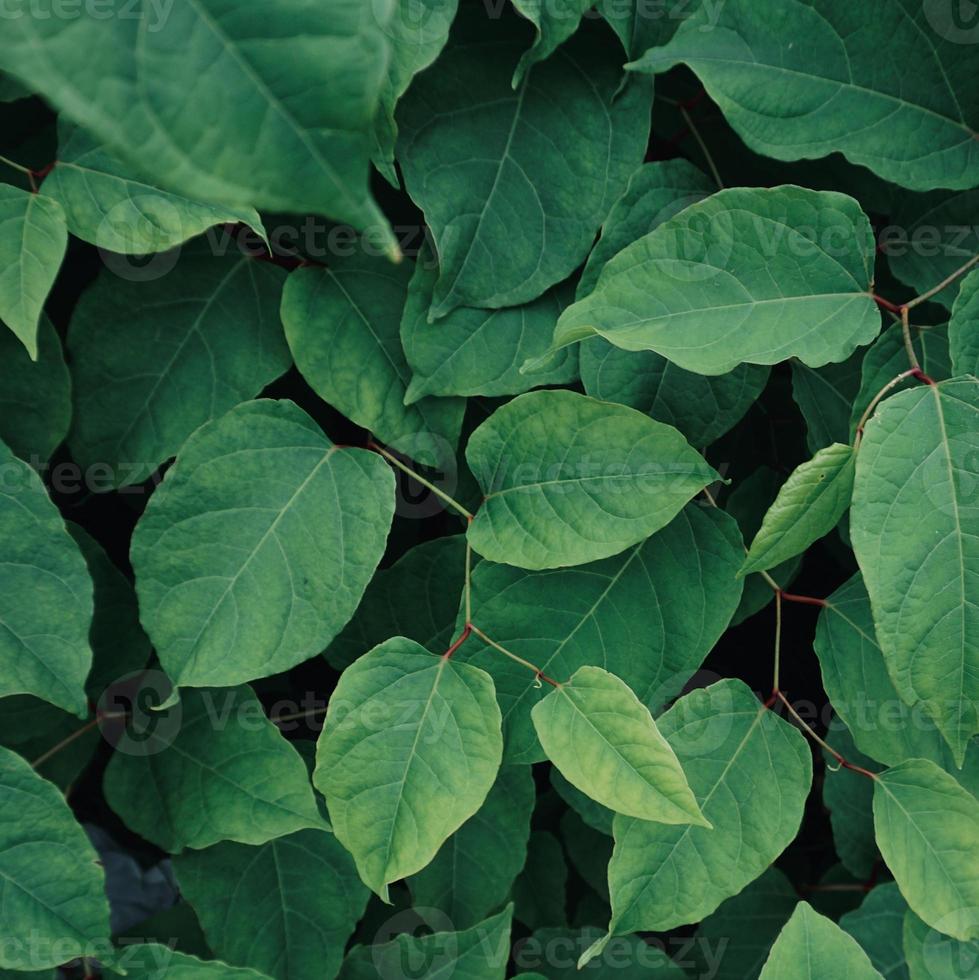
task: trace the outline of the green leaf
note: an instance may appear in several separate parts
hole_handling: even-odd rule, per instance
[[[854,452],[851,446],[835,443],[818,451],[814,457],[795,469],[780,489],[775,501],[767,511],[740,570],[739,575],[770,569],[804,552],[809,546],[832,530],[850,506],[854,475]]]
[[[357,255],[332,262],[331,268],[301,268],[289,276],[283,296],[282,317],[289,346],[299,369],[315,392],[354,422],[374,433],[377,438],[414,456],[412,440],[439,437],[454,448],[458,440],[466,404],[460,399],[426,399],[406,407],[405,399],[412,376],[401,345],[400,326],[412,272],[409,264],[394,265],[380,258]]]
[[[607,916],[609,893],[608,893],[607,870],[613,847],[613,842],[610,836],[594,829],[584,822],[575,811],[566,810],[561,817],[560,824],[561,838],[573,868],[603,903],[600,914],[603,918]],[[583,914],[580,901],[575,913],[577,920],[582,921]]]
[[[321,829],[326,826],[318,812],[304,762],[266,715],[249,686],[187,692],[180,703],[165,710],[143,709],[121,738],[107,768],[103,788],[107,802],[129,828],[166,851],[177,853],[185,848],[202,849],[225,840],[254,846],[305,828]]]
[[[318,747],[314,782],[326,798],[338,840],[354,855],[361,879],[386,902],[388,884],[425,868],[448,837],[481,807],[496,777],[502,754],[500,719],[491,678],[476,667],[432,655],[413,641],[396,636],[364,655],[343,673],[332,696]]]
[[[888,980],[910,980],[902,942],[903,925],[907,911],[907,905],[893,881],[874,887],[867,895],[858,909],[846,913],[839,920],[840,927],[855,939],[868,955],[875,969]]]
[[[527,303],[567,276],[585,259],[598,229],[634,169],[641,163],[647,141],[651,92],[647,84],[632,85],[615,98],[621,80],[620,57],[605,42],[603,25],[591,24],[528,74],[515,92],[510,79],[526,44],[525,22],[512,13],[488,20],[480,5],[464,4],[449,44],[434,66],[418,77],[398,109],[399,157],[408,193],[424,213],[440,260],[440,275],[434,289],[431,318],[443,317],[458,306],[503,307]]]
[[[470,438],[465,457],[485,496],[467,535],[474,550],[488,559],[535,570],[574,565],[614,555],[665,526],[696,493],[718,476],[675,430],[627,407],[602,402],[568,391],[549,390],[524,394],[498,409]]]
[[[220,224],[241,222],[249,227],[264,241],[265,233],[261,218],[253,208],[222,207],[162,190],[143,178],[83,130],[68,124],[59,129],[58,163],[44,181],[42,194],[61,205],[70,234],[103,249],[116,253],[142,255],[166,251]]]
[[[798,900],[797,892],[785,875],[775,867],[771,867],[738,894],[726,900],[699,925],[691,956],[702,975],[711,975],[714,980],[756,980],[773,943],[795,908]]]
[[[585,665],[599,666],[617,675],[654,711],[679,693],[727,626],[742,592],[735,575],[743,553],[735,522],[721,512],[691,504],[663,530],[618,556],[575,568],[539,573],[484,562],[475,569],[472,580],[473,619],[489,636],[560,682]],[[528,763],[544,759],[531,719],[531,710],[547,693],[533,672],[490,649],[473,636],[457,654],[492,674],[503,715],[506,761]]]
[[[534,24],[536,36],[532,47],[523,54],[514,73],[513,87],[518,88],[526,73],[536,64],[545,60],[578,29],[582,17],[593,4],[592,0],[522,0],[511,0],[517,11]]]
[[[38,475],[0,442],[0,556],[0,696],[19,693],[34,695],[83,719],[89,714],[83,687],[93,660],[88,636],[93,614],[92,583],[84,561]]]
[[[547,980],[574,980],[583,976],[593,980],[684,980],[686,975],[679,965],[673,962],[659,944],[637,936],[617,937],[611,941],[604,954],[591,963],[583,975],[576,966],[579,955],[590,946],[601,933],[600,929],[586,927],[577,930],[551,928],[539,929],[517,947],[514,958],[517,965],[535,969]]]
[[[125,976],[131,980],[265,980],[264,975],[251,969],[235,967],[216,960],[201,960],[195,956],[173,950],[169,946],[152,943],[127,944],[117,956],[111,970],[114,975]]]
[[[666,824],[690,824],[710,827],[696,802],[674,752],[658,730],[649,711],[623,681],[599,667],[583,666],[568,680],[532,708],[532,720],[545,753],[569,781],[614,812]]]
[[[441,931],[418,936],[402,932],[386,943],[370,946],[355,946],[347,956],[340,974],[341,980],[371,980],[402,977],[407,975],[434,978],[451,976],[457,980],[503,980],[509,958],[512,909],[511,905],[499,913],[468,929],[459,931]]]
[[[944,31],[930,13],[923,24],[921,7],[912,0],[879,1],[858,10],[836,0],[732,0],[710,13],[705,5],[683,23],[666,46],[648,51],[630,69],[657,74],[684,62],[694,71],[729,122],[751,149],[780,160],[797,160],[841,152],[852,162],[866,166],[885,179],[912,189],[972,187],[979,179],[978,103],[960,100],[958,92],[969,91],[970,51],[952,34],[957,27],[950,12],[938,12]],[[916,51],[913,87],[901,67],[903,51]],[[807,43],[787,48],[779,38],[806,37]]]
[[[979,919],[975,916],[979,903],[979,880],[973,872],[972,863],[979,846],[979,802],[950,775],[929,760],[913,759],[880,773],[874,784],[873,809],[878,846],[904,897],[913,911],[938,931],[964,941],[979,938]]]
[[[550,784],[561,798],[581,819],[585,825],[611,838],[614,813],[610,810],[593,800],[568,781],[557,768],[552,767],[550,771]]]
[[[122,152],[153,184],[210,204],[320,214],[371,231],[385,247],[396,249],[391,231],[367,189],[372,126],[390,54],[385,30],[394,8],[392,0],[366,4],[358,0],[340,0],[296,6],[294,0],[271,0],[258,11],[201,0],[165,9],[144,3],[134,8],[129,0],[110,0],[109,7],[84,7],[71,17],[32,17],[30,0],[11,0],[0,52],[5,68],[116,152]]]
[[[131,556],[136,577],[142,621],[168,674],[178,686],[228,685],[281,672],[318,654],[350,619],[383,553],[394,509],[394,481],[387,463],[373,453],[333,445],[309,417],[290,401],[259,400],[241,405],[195,432],[183,447],[179,460],[154,494],[134,533]]]
[[[56,787],[36,774],[27,762],[8,749],[0,748],[0,877],[4,882],[2,890],[5,941],[0,946],[0,968],[15,970],[36,970],[59,965],[76,956],[89,955],[100,945],[105,946],[109,932],[109,912],[104,890],[104,878],[96,853]]]
[[[368,586],[354,616],[324,652],[327,659],[336,670],[343,670],[363,654],[392,636],[402,636],[415,641],[433,653],[442,653],[450,645],[465,578],[466,558],[466,543],[463,535],[451,535],[420,544],[410,550],[390,567],[377,572]]]
[[[697,6],[684,4],[662,4],[650,3],[646,0],[600,0],[596,7],[617,34],[628,57],[632,59],[640,57],[646,50],[666,44],[686,17],[692,15]]]
[[[969,274],[962,282],[959,293],[954,302],[948,332],[952,369],[951,373],[955,375],[970,374],[975,375],[979,374],[979,316],[979,269]]]
[[[32,360],[38,360],[38,334],[43,307],[59,271],[67,246],[68,234],[62,209],[55,201],[6,184],[0,184],[0,318],[26,348]]]
[[[327,831],[304,830],[254,848],[232,843],[221,843],[202,851],[187,852],[173,860],[182,895],[196,908],[211,948],[220,957],[238,965],[249,966],[276,980],[332,980],[339,971],[345,946],[364,910],[369,893],[359,880],[351,857]]]
[[[871,878],[878,856],[875,840],[872,807],[873,785],[864,775],[845,768],[836,768],[835,758],[824,752],[825,761],[832,769],[826,773],[823,783],[823,805],[829,812],[836,852],[845,868],[858,879],[867,880]],[[875,772],[880,768],[859,752],[849,731],[842,727],[827,737],[828,743],[848,761]]]
[[[10,330],[0,330],[0,437],[15,454],[38,468],[47,461],[66,436],[71,422],[71,379],[65,361],[60,338],[48,318],[42,314],[38,327],[37,340],[38,350],[36,359],[32,360],[23,346]]]
[[[907,959],[907,969],[911,980],[960,980],[974,976],[979,959],[979,942],[964,943],[943,934],[930,927],[911,911],[907,911],[903,925],[903,946]]]
[[[75,416],[68,446],[83,468],[102,463],[109,486],[124,486],[146,480],[162,462],[177,454],[193,431],[258,393],[289,368],[290,360],[277,312],[284,278],[281,269],[237,254],[217,258],[203,240],[182,251],[171,271],[152,282],[126,281],[105,269],[76,307],[67,339],[74,386]]]
[[[731,371],[741,363],[770,364],[795,356],[813,368],[847,358],[857,346],[870,342],[880,329],[880,315],[870,294],[873,275],[874,241],[869,221],[851,197],[787,185],[766,190],[730,189],[693,204],[617,254],[604,268],[593,293],[564,311],[555,330],[554,349],[598,334],[624,350],[655,350],[683,369],[715,376]],[[843,248],[830,245],[829,236],[846,242]],[[781,277],[772,276],[772,267],[786,270]]]
[[[853,404],[861,384],[861,368],[865,351],[859,350],[839,364],[829,364],[817,369],[810,368],[798,361],[791,362],[792,395],[806,422],[807,444],[812,455],[833,443],[845,443],[851,441],[850,420]]]
[[[535,788],[530,766],[503,766],[482,806],[442,846],[430,864],[408,880],[415,906],[440,909],[458,929],[474,926],[505,902],[514,881],[526,862],[531,816],[535,801]]]
[[[800,902],[776,941],[760,975],[762,980],[880,980],[880,975],[858,943],[831,920],[818,913],[806,902]]]
[[[617,815],[614,822],[615,846],[609,872],[612,907],[611,935],[640,931],[662,931],[701,920],[763,872],[797,834],[812,776],[811,754],[803,736],[795,728],[765,708],[743,682],[729,678],[684,696],[658,720],[659,728],[676,753],[702,811],[714,827],[668,826]]]
[[[979,514],[974,497],[977,468],[979,384],[975,379],[959,379],[906,391],[883,401],[868,425],[858,453],[851,519],[852,542],[871,600],[880,645],[899,694],[909,705],[921,700],[948,741],[960,767],[969,738],[979,730],[979,581],[975,568],[979,555]]]
[[[557,287],[529,304],[497,310],[459,307],[435,324],[427,322],[438,271],[430,260],[422,258],[417,264],[410,284],[401,327],[401,340],[412,375],[405,399],[410,404],[425,404],[425,396],[496,396],[520,394],[540,385],[570,383],[578,378],[577,352],[568,352],[556,360],[551,370],[531,375],[521,374],[520,367],[528,358],[540,356],[548,349],[555,324],[564,305],[564,289]]]
[[[534,830],[530,836],[525,867],[514,882],[512,893],[516,919],[531,930],[546,926],[565,926],[567,922],[567,891],[568,869],[563,850],[558,838],[547,830]]]

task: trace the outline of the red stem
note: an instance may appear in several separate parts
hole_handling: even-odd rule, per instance
[[[814,605],[820,607],[826,607],[828,602],[824,599],[802,595],[793,594],[781,591],[781,596],[783,600],[800,604]]]
[[[871,294],[874,301],[883,308],[895,314],[900,314],[902,307],[876,294]]]
[[[451,658],[454,653],[459,649],[472,633],[473,628],[471,623],[467,623],[462,633],[450,646],[443,655],[443,659],[447,660]]]

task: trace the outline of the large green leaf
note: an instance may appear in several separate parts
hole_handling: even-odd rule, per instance
[[[649,711],[623,681],[599,667],[585,666],[531,709],[533,722],[545,753],[567,779],[591,797],[617,813],[666,824],[690,824],[710,827],[702,814],[674,752],[659,731]]]
[[[979,960],[979,942],[964,943],[942,934],[929,926],[910,910],[905,913],[903,928],[903,948],[907,958],[907,969],[905,975],[910,975],[910,980],[963,980],[975,977]]]
[[[889,980],[910,980],[902,942],[902,935],[907,906],[896,884],[889,882],[873,887],[858,908],[843,915],[839,921],[840,927],[854,938],[866,952],[875,968],[881,975]]]
[[[202,960],[195,956],[175,950],[164,944],[137,942],[126,946],[117,956],[110,970],[114,975],[127,977],[133,980],[266,980],[263,974],[251,969],[232,966],[217,960]]]
[[[979,802],[950,775],[928,760],[912,759],[880,774],[875,781],[873,807],[878,846],[904,897],[913,911],[938,931],[964,941],[979,938],[979,879],[974,872],[975,855],[979,850]]]
[[[811,752],[801,733],[767,709],[742,681],[727,679],[684,696],[658,720],[659,727],[679,758],[703,813],[714,828],[663,825],[617,815],[614,822],[615,846],[609,872],[612,910],[611,935],[643,930],[660,931],[701,920],[763,872],[797,834],[812,776]]]
[[[739,574],[767,570],[796,556],[833,529],[850,506],[854,475],[854,452],[851,446],[835,443],[817,452],[815,456],[794,470],[780,489],[777,498],[766,513],[759,530],[753,540]]]
[[[211,949],[220,957],[241,966],[249,966],[276,980],[332,980],[340,970],[344,947],[364,911],[369,893],[359,880],[351,857],[328,831],[304,830],[254,848],[234,843],[221,843],[202,851],[187,852],[173,860],[182,895],[195,907]]]
[[[33,0],[10,0],[0,51],[5,68],[118,153],[123,153],[152,182],[192,198],[232,206],[320,214],[370,230],[387,247],[395,250],[393,235],[367,189],[373,122],[387,68],[390,47],[384,31],[394,9],[393,0],[334,0],[296,5],[295,0],[270,0],[259,8],[223,4],[215,0],[190,0],[165,9],[144,0],[111,0],[97,8],[85,5],[73,16],[33,16]]]
[[[412,375],[401,345],[400,326],[412,272],[409,263],[396,266],[380,258],[358,255],[333,261],[330,268],[302,268],[290,275],[282,299],[282,317],[289,346],[300,372],[319,395],[354,422],[374,433],[377,438],[412,455],[413,439],[435,435],[456,447],[466,406],[461,399],[426,399],[406,407],[405,398]]]
[[[309,417],[290,401],[260,400],[244,404],[198,430],[185,444],[177,463],[154,494],[134,533],[131,556],[136,575],[142,621],[169,676],[180,686],[227,685],[280,672],[319,653],[350,619],[383,553],[394,510],[394,480],[386,463],[374,453],[333,445]]]
[[[962,282],[959,293],[954,303],[948,329],[948,333],[952,371],[955,375],[970,374],[975,375],[979,374],[979,269],[968,275]]]
[[[0,184],[0,318],[24,345],[33,361],[38,359],[38,333],[42,309],[60,268],[67,247],[68,235],[63,211],[57,203],[49,199],[6,184]]]
[[[71,379],[65,361],[60,338],[48,318],[42,314],[37,333],[37,356],[34,361],[11,331],[0,329],[0,437],[16,455],[38,467],[45,463],[67,435],[72,416],[71,393]]]
[[[545,572],[524,571],[504,564],[481,563],[472,574],[472,619],[490,636],[558,681],[565,681],[583,665],[600,666],[624,680],[653,712],[681,691],[728,624],[741,596],[741,584],[735,576],[744,551],[733,519],[718,511],[690,505],[663,530],[618,556],[579,567]],[[534,763],[544,758],[530,717],[532,707],[549,692],[536,679],[533,672],[490,649],[474,636],[458,653],[492,674],[503,715],[507,761]]]
[[[879,643],[899,694],[909,705],[922,700],[948,741],[960,766],[970,737],[979,731],[979,514],[974,488],[979,472],[979,381],[959,379],[906,391],[883,401],[868,425],[858,455],[851,518],[852,542],[871,600]]]
[[[496,777],[502,754],[500,719],[491,678],[476,667],[433,655],[413,641],[396,636],[367,653],[344,672],[332,696],[317,751],[316,785],[326,798],[337,837],[354,856],[362,880],[386,901],[389,883],[419,871],[429,863],[447,838],[481,807]]]
[[[915,189],[972,187],[979,179],[979,101],[974,96],[970,47],[954,35],[959,28],[949,7],[906,0],[876,0],[857,6],[834,0],[731,0],[718,9],[713,24],[706,4],[680,26],[668,45],[650,50],[630,68],[659,74],[682,62],[691,66],[735,130],[753,150],[785,161],[843,153],[850,161],[867,166],[882,178]],[[787,47],[780,39],[788,37],[806,38],[806,43]],[[906,66],[904,52],[915,50],[914,65]]]
[[[322,829],[327,825],[319,815],[304,761],[263,712],[250,687],[243,687],[188,691],[180,703],[163,711],[143,710],[120,739],[104,776],[105,799],[129,828],[168,852],[177,853],[186,847],[201,849],[225,840],[254,845],[306,828]]]
[[[514,6],[520,13],[534,24],[536,35],[533,45],[522,57],[514,74],[513,85],[517,88],[528,70],[534,65],[545,60],[578,29],[582,15],[593,5],[593,0],[512,0]]]
[[[603,25],[591,24],[526,76],[515,92],[510,79],[527,41],[526,22],[507,12],[489,20],[479,4],[465,4],[457,19],[450,43],[434,66],[418,77],[399,108],[399,158],[409,194],[425,213],[440,261],[440,277],[435,285],[431,317],[442,317],[458,306],[503,307],[529,302],[566,277],[586,258],[595,234],[634,169],[641,163],[647,139],[651,91],[646,84],[632,85],[615,98],[622,77],[613,47],[605,44]]]
[[[614,555],[665,526],[695,494],[717,476],[676,430],[627,407],[603,402],[568,391],[549,390],[525,394],[500,407],[470,438],[465,456],[485,496],[468,533],[471,546],[484,557],[530,569],[542,569],[579,564]]]
[[[93,660],[88,636],[93,614],[93,587],[85,562],[36,472],[0,442],[0,552],[0,695],[30,693],[83,719],[89,712],[83,687]]]
[[[832,192],[820,192],[789,185],[768,189],[730,189],[695,203],[618,253],[604,268],[593,292],[564,311],[555,330],[555,349],[597,334],[626,350],[654,350],[688,371],[712,375],[727,373],[742,363],[771,364],[795,356],[812,367],[843,360],[858,346],[873,340],[880,328],[880,315],[872,298],[874,241],[869,221],[852,198]]]
[[[831,920],[818,913],[806,902],[800,902],[776,941],[760,975],[761,980],[881,980],[869,957],[855,940]]]
[[[532,375],[521,374],[520,368],[528,358],[540,356],[548,349],[555,324],[565,303],[564,290],[560,285],[529,304],[496,310],[458,307],[434,325],[427,321],[439,269],[428,259],[422,258],[417,264],[410,284],[401,327],[401,340],[412,375],[406,396],[407,403],[425,405],[425,396],[479,395],[484,396],[515,395],[544,384],[566,384],[576,380],[578,372],[577,352],[566,352],[548,371]]]
[[[526,862],[531,816],[535,801],[535,786],[530,766],[503,766],[482,806],[442,846],[430,864],[408,880],[415,906],[440,909],[459,930],[475,925],[504,903],[514,881]]]
[[[63,126],[59,134],[58,160],[52,172],[45,178],[42,193],[60,204],[64,212],[68,230],[78,238],[114,253],[142,255],[165,251],[223,223],[245,223],[264,239],[265,234],[261,219],[253,208],[223,207],[164,191],[145,180],[83,130],[73,126]]]
[[[104,890],[104,879],[96,854],[58,789],[35,773],[27,762],[10,750],[0,747],[0,903],[3,909],[4,942],[0,946],[0,969],[33,970],[57,966],[78,955],[90,955],[107,941],[109,930],[109,912]]]
[[[73,316],[67,342],[74,386],[75,416],[68,442],[74,456],[85,468],[99,463],[108,468],[110,485],[119,486],[145,481],[162,462],[175,455],[194,430],[257,394],[290,366],[278,312],[284,274],[271,264],[252,261],[242,254],[214,257],[203,240],[183,252],[170,272],[152,282],[125,281],[106,269],[82,297]]]

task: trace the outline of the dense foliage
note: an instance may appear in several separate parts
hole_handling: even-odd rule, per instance
[[[954,0],[478,0],[0,0],[0,672],[0,976],[287,980],[569,978],[573,975],[748,980],[935,980],[979,976],[979,21]]]

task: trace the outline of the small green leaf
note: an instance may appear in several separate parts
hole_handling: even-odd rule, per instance
[[[144,710],[121,736],[105,774],[103,790],[108,803],[130,829],[165,850],[175,854],[187,847],[199,850],[225,840],[257,845],[305,828],[324,829],[302,758],[267,717],[249,686],[188,691],[180,703],[164,710]]]
[[[854,453],[851,446],[836,443],[818,451],[813,458],[795,469],[782,486],[775,501],[766,513],[761,526],[753,540],[739,575],[770,569],[800,554],[835,527],[850,505],[854,475]]]
[[[383,553],[394,510],[394,479],[387,464],[372,452],[334,446],[308,415],[290,401],[259,400],[243,404],[198,430],[185,444],[178,460],[152,498],[134,533],[131,556],[136,578],[142,621],[174,686],[224,686],[281,672],[318,654],[350,619]]]
[[[800,902],[776,941],[760,975],[761,980],[881,980],[881,976],[875,969],[868,956],[856,941],[831,920],[819,914],[807,902]]]
[[[548,757],[571,783],[614,812],[666,824],[689,824],[710,827],[695,800],[675,754],[657,728],[649,711],[623,681],[599,667],[585,666],[532,708],[534,727]]]
[[[55,201],[5,184],[0,184],[0,318],[24,345],[33,361],[38,359],[38,333],[42,309],[59,271],[67,246],[68,234],[63,211]]]
[[[938,931],[963,941],[979,938],[979,879],[974,872],[974,856],[979,850],[979,801],[930,760],[912,759],[880,774],[875,781],[873,807],[878,846],[904,897],[913,911]]]
[[[952,371],[954,375],[970,374],[979,376],[979,270],[975,270],[962,280],[961,287],[953,306],[948,332]]]
[[[484,557],[530,569],[543,569],[584,563],[616,554],[666,525],[695,494],[718,476],[675,430],[627,407],[602,402],[568,391],[549,390],[522,395],[497,410],[470,438],[466,454],[469,466],[486,496],[467,532],[472,547]]]
[[[889,980],[910,980],[902,940],[905,917],[908,911],[907,905],[896,884],[889,882],[874,887],[866,896],[858,908],[843,915],[839,920],[840,927],[855,939],[868,955],[872,963],[881,975]]]
[[[515,9],[535,25],[536,37],[532,47],[522,55],[513,77],[513,87],[517,88],[530,68],[546,59],[577,30],[582,17],[594,0],[550,0],[512,0]]]
[[[354,855],[362,880],[386,902],[388,884],[425,868],[448,837],[481,807],[496,777],[502,754],[500,719],[491,678],[476,667],[432,655],[413,641],[396,636],[372,650],[344,671],[331,699],[317,751],[316,785],[325,796],[338,840]]]
[[[359,880],[353,861],[329,831],[305,830],[253,847],[223,842],[205,850],[187,852],[173,859],[181,893],[195,907],[210,946],[217,955],[237,965],[249,966],[276,980],[331,980],[339,971],[345,946],[364,910],[369,894]]]
[[[0,946],[0,968],[26,971],[58,966],[76,956],[91,955],[106,944],[109,933],[109,911],[104,890],[104,878],[97,855],[56,787],[36,774],[27,762],[10,750],[0,747],[0,872],[5,940]]]

